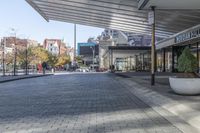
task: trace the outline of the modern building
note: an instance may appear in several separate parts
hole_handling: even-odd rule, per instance
[[[45,49],[54,55],[57,55],[66,54],[67,50],[67,48],[64,42],[60,39],[45,39],[43,45],[44,49]]]
[[[178,33],[174,35],[169,38],[163,40],[157,43],[156,47],[157,51],[157,63],[158,71],[169,72],[175,72],[177,71],[178,59],[182,52],[185,47],[189,47],[194,56],[197,58],[198,64],[200,68],[200,46],[200,25],[198,25],[193,27],[192,27]],[[196,71],[199,72],[199,69]]]
[[[95,64],[98,64],[99,46],[95,43],[93,42],[88,42],[86,43],[78,43],[78,49],[77,47],[78,55],[79,56],[81,56],[84,62],[84,64],[89,65],[93,63],[93,60]]]
[[[119,71],[149,71],[151,62],[150,56],[151,36],[147,35],[136,34],[134,33],[120,31],[109,29],[105,29],[105,30],[99,38],[98,36],[99,44],[99,51],[100,63],[100,67],[105,69],[109,69],[111,65],[114,65],[115,69]],[[161,38],[156,38],[156,41],[161,40]]]

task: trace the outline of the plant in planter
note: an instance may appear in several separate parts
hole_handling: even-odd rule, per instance
[[[178,59],[178,72],[180,72],[180,75],[179,73],[178,77],[183,78],[199,78],[199,77],[196,73],[196,72],[198,68],[198,63],[197,58],[193,55],[188,47],[186,47],[183,51],[181,55]]]
[[[198,66],[198,62],[195,56],[191,53],[190,49],[186,47],[183,51],[181,55],[178,60],[178,70],[179,72],[176,77],[170,77],[169,79],[171,88],[177,93],[179,94],[188,95],[195,95],[200,94],[200,80],[199,76],[195,73],[197,70]]]

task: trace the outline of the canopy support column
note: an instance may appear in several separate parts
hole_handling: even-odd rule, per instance
[[[152,86],[155,85],[155,68],[156,64],[155,66],[156,60],[155,62],[156,58],[155,60],[156,55],[155,48],[155,8],[153,5],[151,8],[153,12],[154,16],[153,18],[152,31],[152,39],[151,54],[151,84]]]

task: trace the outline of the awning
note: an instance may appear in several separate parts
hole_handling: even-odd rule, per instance
[[[124,31],[133,32],[139,34],[146,34],[151,35],[151,26],[147,23],[148,14],[148,10],[138,10],[138,4],[137,0],[26,0],[46,21],[52,20],[59,21],[78,24],[97,27],[102,28],[109,28]],[[180,11],[176,10],[156,10],[156,36],[166,38],[176,33],[185,29],[199,24],[200,20],[199,14],[200,12],[199,10],[184,10]]]

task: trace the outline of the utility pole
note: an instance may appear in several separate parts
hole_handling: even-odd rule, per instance
[[[152,39],[151,54],[151,84],[152,86],[155,85],[155,65],[156,67],[155,61],[156,63],[155,58],[156,54],[155,49],[155,8],[153,5],[151,8],[153,17],[151,18],[153,19],[152,22],[153,20],[152,25]]]

